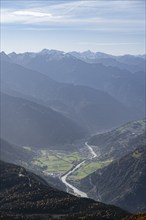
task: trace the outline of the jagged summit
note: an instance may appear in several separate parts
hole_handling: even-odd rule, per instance
[[[11,62],[11,60],[7,54],[3,51],[1,52],[0,53],[0,60],[3,61]]]
[[[66,52],[53,49],[47,49],[45,48],[43,49],[39,52],[37,53],[42,54],[51,54],[55,53],[62,54],[66,54],[64,53]]]

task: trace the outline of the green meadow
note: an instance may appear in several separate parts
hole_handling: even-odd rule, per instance
[[[81,156],[78,152],[70,153],[71,154],[59,153],[51,152],[46,150],[42,150],[39,157],[34,159],[32,163],[33,165],[41,168],[45,170],[45,173],[53,173],[59,172],[64,173],[71,169],[72,167],[84,159],[86,159],[85,158]]]
[[[96,171],[97,170],[106,166],[113,161],[111,160],[108,160],[104,161],[92,162],[88,162],[82,165],[74,174],[69,176],[69,179],[79,180]]]

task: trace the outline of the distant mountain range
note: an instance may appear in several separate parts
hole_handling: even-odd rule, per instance
[[[27,171],[22,167],[0,161],[1,184],[0,197],[0,211],[1,219],[24,219],[28,220],[39,219],[55,219],[65,219],[63,220],[72,219],[80,219],[84,218],[86,220],[92,219],[101,220],[121,220],[125,217],[130,215],[129,213],[117,207],[103,204],[103,203],[96,202],[90,199],[79,198],[60,191],[53,188],[46,183],[43,179],[36,175],[32,173]]]
[[[126,210],[133,213],[146,211],[145,201],[146,161],[146,151],[145,147],[146,143],[146,119],[141,119],[145,117],[145,77],[146,71],[145,67],[146,55],[131,56],[133,55],[115,56],[98,52],[94,53],[90,51],[66,53],[62,51],[44,49],[38,53],[29,52],[18,54],[14,52],[10,54],[0,53],[1,65],[1,89],[0,93],[1,101],[1,112],[0,116],[1,124],[0,142],[1,148],[1,159],[7,162],[0,162],[1,175],[0,204],[1,219],[64,219],[120,220],[137,217],[132,217]],[[87,193],[90,199],[78,198],[53,188],[40,177],[26,170],[22,167],[6,163],[24,164],[25,168],[31,164],[32,160],[36,155],[35,148],[43,149],[49,147],[53,149],[70,150],[76,145],[77,150],[86,140],[93,150],[97,153],[97,157],[91,159],[87,162],[97,162],[113,161],[108,165],[87,176],[79,181],[72,180],[82,191]],[[48,176],[46,180],[50,183],[64,190],[65,186],[61,181]],[[92,199],[98,200],[101,202],[96,202]],[[111,205],[105,205],[104,203],[113,204]],[[119,205],[122,209],[115,207]],[[40,170],[37,172],[42,175]],[[77,161],[74,161],[76,166]]]
[[[51,50],[45,49],[38,53],[26,53],[20,54],[12,53],[8,55],[11,60],[16,63],[24,66],[31,69],[36,70],[48,76],[57,81],[65,83],[72,83],[78,85],[85,85],[95,89],[99,89],[108,93],[118,100],[123,103],[131,109],[139,118],[143,118],[145,113],[144,111],[145,89],[145,61],[146,63],[145,56],[134,56],[130,55],[118,56],[118,57],[106,54],[100,53],[94,53],[89,51],[81,53],[76,52],[66,53],[61,51]]]
[[[82,190],[88,193],[89,197],[103,202],[112,204],[117,205],[133,213],[142,212],[146,211],[145,195],[146,191],[145,180],[146,182],[146,141],[145,120],[141,121],[130,123],[120,128],[105,134],[98,135],[92,138],[89,143],[94,145],[98,145],[100,149],[101,157],[102,159],[111,158],[115,160],[106,167],[97,171],[81,180],[80,186]]]
[[[66,53],[62,51],[55,50],[43,49],[43,50],[37,53],[31,52],[29,52],[18,54],[14,52],[13,52],[7,55],[13,60],[13,61],[19,64],[24,64],[23,62],[25,61],[25,65],[26,64],[29,63],[30,59],[36,58],[38,56],[47,56],[48,60],[60,60],[64,58],[70,57],[72,56],[89,63],[102,63],[107,66],[116,66],[122,69],[127,69],[127,70],[135,72],[135,71],[144,70],[144,64],[146,57],[146,55],[145,54],[141,55],[130,55],[116,56],[100,52],[93,52],[89,50],[87,51],[81,52],[77,52],[75,51]]]
[[[54,144],[68,143],[78,139],[83,138],[91,133],[111,128],[119,125],[120,124],[138,117],[130,109],[107,93],[87,86],[63,83],[55,81],[44,74],[14,63],[6,54],[2,53],[1,56],[1,91],[12,97],[11,98],[12,107],[7,110],[10,117],[7,117],[7,125],[11,124],[12,125],[7,127],[8,131],[7,134],[9,138],[8,141],[14,143],[14,139],[20,139],[16,144],[31,144],[44,145],[53,143]],[[30,112],[32,115],[32,108],[37,112],[37,120],[36,118],[32,124],[32,116],[29,116]],[[20,124],[16,129],[13,122],[13,126],[10,120],[13,117]],[[19,114],[16,114],[18,106],[19,101],[23,112],[19,111]],[[29,141],[38,136],[39,142],[33,142]],[[56,121],[57,117],[61,118],[67,122],[61,122]],[[24,141],[27,135],[21,135],[24,133],[26,128],[26,134],[31,137]],[[5,111],[6,105],[3,105],[4,117],[6,113]],[[66,124],[70,122],[71,130]],[[27,119],[24,124],[24,114]],[[64,132],[63,136],[57,132]],[[12,139],[10,137],[10,133],[14,135]],[[4,140],[8,138],[4,134]],[[46,121],[42,123],[42,118]],[[39,127],[35,124],[39,122]],[[50,128],[53,130],[50,133]],[[62,126],[66,126],[63,129]],[[73,127],[78,129],[72,129]],[[7,131],[2,132],[3,134]],[[15,100],[12,105],[13,100]],[[34,122],[35,126],[33,128]],[[31,125],[28,123],[31,122]],[[3,102],[5,103],[3,98]],[[34,113],[33,117],[35,117]],[[10,96],[9,101],[10,103]]]
[[[99,52],[95,52],[95,53],[90,51],[86,51],[84,52],[80,52],[82,53],[76,52],[71,52],[70,54],[86,62],[91,63],[100,63],[106,66],[110,66],[117,67],[121,69],[126,69],[133,72],[140,71],[140,70],[143,71],[145,70],[144,64],[145,66],[145,61],[144,59],[146,58],[145,54],[143,55],[138,55],[136,56],[130,55],[116,56]]]

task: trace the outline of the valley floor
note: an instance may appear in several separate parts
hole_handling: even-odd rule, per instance
[[[99,158],[100,154],[98,147],[89,146],[86,141],[79,150],[72,151],[64,150],[40,149],[35,150],[37,153],[37,157],[33,158],[33,159],[30,163],[30,164],[22,164],[29,168],[31,164],[31,168],[31,169],[36,172],[41,173],[46,177],[51,177],[60,179],[62,182],[66,187],[66,191],[72,194],[76,195],[80,197],[87,197],[87,194],[81,191],[75,187],[78,180],[80,180],[98,169],[103,167],[109,164],[112,160],[101,161]],[[29,151],[33,151],[34,149],[35,148],[27,147],[25,146],[24,148]],[[95,153],[95,149],[96,147],[96,151]]]

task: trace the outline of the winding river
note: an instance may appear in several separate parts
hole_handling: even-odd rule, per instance
[[[81,191],[69,183],[67,181],[67,177],[71,174],[73,173],[81,167],[86,161],[90,159],[91,160],[96,157],[97,157],[97,155],[91,146],[87,144],[89,143],[85,142],[85,145],[89,150],[91,156],[88,158],[84,160],[78,164],[68,172],[64,175],[61,177],[61,181],[65,184],[67,188],[67,192],[69,192],[69,188],[72,189],[74,195],[75,194],[77,196],[84,197],[88,198],[87,194],[85,192]]]

